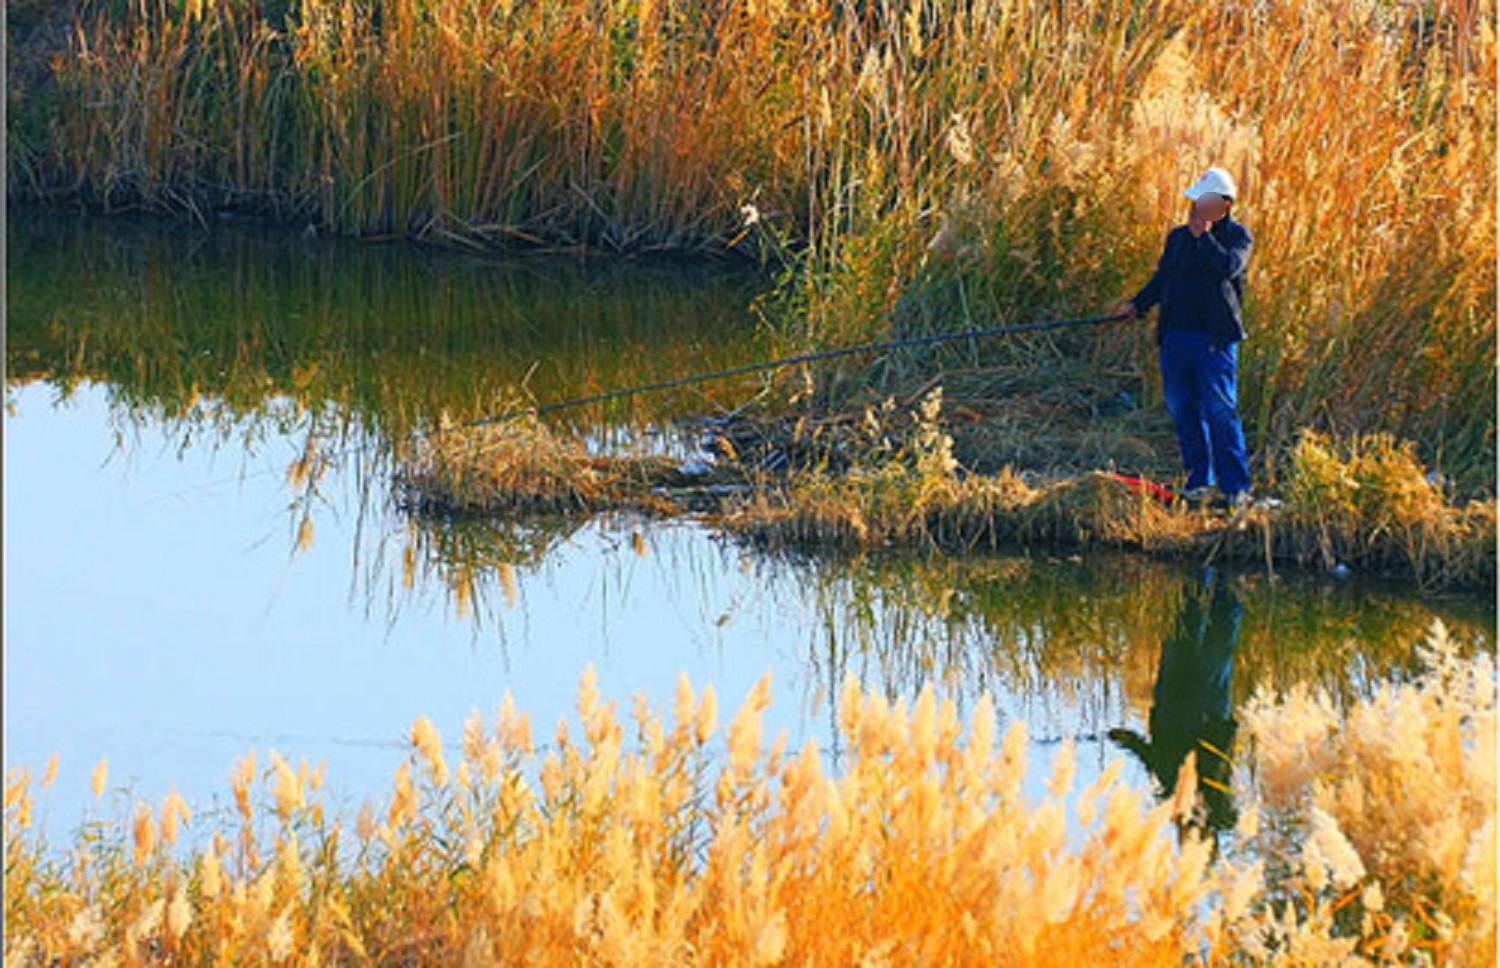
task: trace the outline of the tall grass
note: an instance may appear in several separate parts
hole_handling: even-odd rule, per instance
[[[1260,461],[1275,463],[1305,426],[1342,435],[1389,430],[1471,487],[1494,489],[1495,57],[1494,3],[1299,0],[1207,5],[1181,0],[1091,0],[1070,4],[956,0],[673,3],[618,0],[461,4],[411,0],[143,0],[77,3],[66,31],[32,32],[63,47],[29,59],[7,176],[12,193],[80,195],[110,205],[146,203],[199,213],[223,205],[270,209],[291,220],[360,235],[407,234],[469,243],[514,240],[614,248],[741,248],[791,266],[781,298],[784,335],[798,345],[1096,309],[1131,292],[1149,273],[1167,227],[1182,217],[1181,187],[1208,162],[1227,165],[1243,187],[1236,209],[1258,239],[1248,289],[1244,405]],[[1143,331],[1013,342],[988,354],[1043,365],[1066,354],[1129,367],[1152,395],[1152,350]]]
[[[628,249],[699,246],[731,238],[767,142],[790,145],[795,132],[768,137],[754,125],[721,124],[721,118],[755,118],[766,89],[759,66],[771,33],[789,25],[707,8],[614,2],[448,4],[411,0],[256,2],[249,0],[84,2],[73,5],[67,49],[31,92],[54,106],[34,130],[18,131],[10,182],[38,193],[80,192],[107,205],[143,202],[202,211],[224,205],[260,207],[322,227],[364,235],[396,233],[464,240],[528,240]]]
[[[128,964],[213,960],[247,964],[295,963],[790,964],[821,963],[1168,964],[1261,961],[1280,964],[1375,963],[1425,952],[1439,963],[1478,964],[1494,956],[1494,668],[1490,656],[1458,659],[1437,627],[1424,674],[1355,706],[1343,721],[1299,695],[1259,698],[1248,716],[1256,736],[1255,767],[1235,777],[1246,797],[1231,849],[1217,854],[1192,824],[1198,808],[1191,760],[1175,793],[1159,801],[1121,781],[1118,760],[1083,791],[1075,791],[1073,746],[1060,749],[1040,798],[1026,796],[1026,729],[1015,723],[996,745],[996,716],[986,696],[963,724],[954,704],[926,686],[909,706],[845,680],[836,709],[848,756],[842,772],[828,773],[814,745],[793,753],[761,736],[770,678],[758,682],[720,735],[716,692],[680,679],[670,718],[638,698],[626,723],[599,694],[591,668],[579,679],[577,735],[563,722],[544,755],[508,694],[490,725],[476,711],[455,749],[421,716],[386,801],[366,804],[352,820],[327,808],[321,771],[250,753],[230,771],[234,809],[204,823],[174,794],[86,828],[63,856],[48,850],[30,826],[36,792],[29,770],[12,770],[6,782],[5,956],[8,966],[81,960]],[[90,778],[97,795],[107,787],[109,766],[101,760]],[[39,780],[44,790],[61,769],[54,758]],[[1348,739],[1323,742],[1336,724]]]
[[[1326,962],[1339,948],[1316,936],[1321,929],[1359,923],[1361,931],[1382,939],[1374,949],[1385,958],[1428,956],[1436,963],[1491,964],[1496,958],[1495,673],[1491,656],[1459,660],[1439,624],[1420,651],[1427,670],[1409,684],[1383,687],[1345,715],[1335,712],[1326,695],[1301,686],[1278,698],[1261,691],[1241,712],[1256,751],[1257,788],[1269,823],[1255,835],[1272,857],[1287,858],[1301,840],[1300,883],[1282,891],[1282,903],[1310,913],[1299,931],[1275,930],[1268,936],[1302,950],[1302,958]],[[1363,875],[1368,879],[1359,895],[1323,907],[1315,897]]]

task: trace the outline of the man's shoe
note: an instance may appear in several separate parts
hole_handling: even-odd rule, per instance
[[[1210,485],[1203,485],[1182,491],[1180,495],[1181,499],[1189,503],[1197,505],[1205,504],[1212,500],[1216,492],[1214,487]]]

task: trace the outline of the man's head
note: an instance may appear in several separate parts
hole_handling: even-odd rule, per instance
[[[1216,221],[1229,212],[1237,191],[1233,178],[1223,168],[1209,167],[1196,182],[1184,191],[1184,195],[1193,201],[1194,211],[1206,220]]]
[[[1203,219],[1210,222],[1217,221],[1222,218],[1230,211],[1233,201],[1232,196],[1224,195],[1213,192],[1205,192],[1192,202],[1195,212]]]

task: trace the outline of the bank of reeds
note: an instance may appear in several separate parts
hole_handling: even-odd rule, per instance
[[[1245,717],[1255,738],[1254,768],[1234,777],[1243,807],[1229,848],[1216,853],[1194,824],[1200,808],[1190,760],[1176,792],[1160,801],[1122,781],[1117,760],[1083,791],[1075,790],[1073,745],[1060,748],[1041,796],[1025,795],[1027,733],[1014,723],[996,748],[996,716],[986,695],[965,722],[928,684],[909,706],[845,679],[835,716],[848,753],[840,773],[828,773],[814,744],[795,752],[761,737],[770,677],[756,684],[720,738],[716,694],[680,678],[670,718],[638,697],[626,723],[599,694],[590,668],[579,681],[577,734],[562,722],[544,755],[508,693],[493,724],[473,713],[455,750],[424,716],[415,722],[389,798],[343,817],[322,796],[323,771],[251,751],[230,771],[234,809],[205,820],[171,792],[159,806],[125,797],[112,817],[86,825],[73,843],[50,851],[29,825],[37,793],[74,764],[49,763],[36,785],[27,769],[11,770],[6,783],[5,964],[66,963],[638,964],[983,963],[1027,965],[1329,964],[1393,963],[1425,954],[1438,964],[1482,964],[1495,957],[1495,707],[1492,657],[1458,658],[1437,626],[1416,680],[1387,687],[1341,716],[1305,693],[1255,699]],[[90,778],[97,795],[107,789],[109,765],[100,760]]]
[[[891,443],[874,410],[867,411],[865,457],[835,475],[817,467],[791,474],[783,486],[759,488],[750,500],[727,512],[725,526],[756,539],[774,543],[872,547],[899,543],[947,550],[1018,545],[1114,546],[1167,555],[1277,562],[1401,575],[1431,586],[1488,587],[1495,579],[1496,506],[1494,498],[1456,501],[1445,492],[1445,482],[1420,464],[1411,446],[1379,434],[1336,445],[1314,432],[1305,432],[1272,478],[1261,483],[1262,492],[1281,494],[1279,507],[1253,506],[1232,514],[1165,503],[1105,470],[1044,481],[1005,469],[994,475],[964,475],[941,423],[941,388],[927,395],[905,439]]]
[[[863,421],[842,421],[817,429],[818,442],[782,441],[799,459],[769,472],[763,455],[740,455],[726,438],[716,438],[720,458],[707,474],[685,475],[675,459],[635,455],[592,456],[581,443],[549,428],[534,416],[476,428],[450,428],[418,440],[398,471],[408,507],[425,512],[504,515],[526,510],[598,510],[632,508],[667,514],[706,510],[715,524],[765,546],[877,548],[894,545],[948,551],[1042,546],[1127,548],[1163,556],[1292,564],[1326,570],[1343,569],[1408,578],[1428,587],[1487,588],[1495,579],[1497,510],[1494,498],[1459,500],[1450,493],[1451,484],[1419,462],[1411,445],[1380,434],[1338,443],[1306,431],[1270,477],[1258,483],[1261,494],[1279,494],[1278,506],[1253,505],[1233,513],[1163,501],[1111,471],[1097,470],[1049,478],[1005,467],[993,475],[966,472],[945,429],[941,386],[929,392],[911,415],[886,407],[865,409]],[[813,433],[794,427],[793,437],[811,438]]]
[[[1438,623],[1419,652],[1426,670],[1404,686],[1385,685],[1345,712],[1336,712],[1326,693],[1295,685],[1280,698],[1261,690],[1240,713],[1255,751],[1256,787],[1267,820],[1248,845],[1271,857],[1287,857],[1288,848],[1300,838],[1305,878],[1300,887],[1276,892],[1291,910],[1312,911],[1310,945],[1296,958],[1265,958],[1272,963],[1338,963],[1342,950],[1317,938],[1318,926],[1373,929],[1381,934],[1380,963],[1491,964],[1496,959],[1496,681],[1493,657],[1483,653],[1462,661]],[[1367,877],[1357,902],[1352,896],[1318,911],[1317,893]],[[1272,953],[1250,949],[1258,958]]]
[[[294,223],[360,235],[406,235],[476,244],[515,240],[624,249],[743,249],[792,264],[779,315],[788,344],[803,346],[1097,309],[1133,291],[1150,271],[1167,227],[1182,217],[1181,187],[1209,162],[1228,166],[1243,188],[1236,207],[1257,238],[1248,291],[1243,391],[1253,439],[1264,456],[1284,452],[1304,426],[1347,435],[1389,430],[1472,488],[1494,488],[1495,116],[1494,3],[1287,0],[1249,5],[1093,0],[1075,4],[974,2],[644,3],[628,0],[455,4],[413,0],[81,0],[70,6],[11,4],[12,83],[7,182],[11,194],[169,207],[201,217],[221,206],[266,210]],[[1149,389],[1153,353],[1145,335],[1121,333],[958,349],[1044,365],[1066,354],[1132,367]]]

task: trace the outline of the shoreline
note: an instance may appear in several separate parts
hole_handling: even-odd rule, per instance
[[[1005,467],[993,474],[963,473],[934,415],[917,422],[915,439],[876,460],[830,471],[826,465],[802,463],[774,471],[751,469],[732,447],[690,475],[676,459],[659,456],[589,456],[575,443],[564,441],[534,419],[443,437],[401,463],[396,484],[407,513],[458,517],[635,511],[663,518],[688,517],[765,548],[857,551],[898,547],[941,554],[1001,550],[1114,548],[1158,558],[1251,563],[1336,575],[1352,572],[1412,582],[1421,591],[1458,590],[1473,594],[1494,586],[1496,504],[1492,497],[1458,503],[1445,498],[1403,446],[1386,438],[1365,438],[1341,459],[1337,444],[1306,434],[1290,460],[1279,507],[1252,506],[1234,513],[1164,503],[1102,468],[1051,476]],[[1335,480],[1384,474],[1392,479],[1384,498],[1361,497],[1365,504],[1352,508],[1317,475],[1329,471]]]

